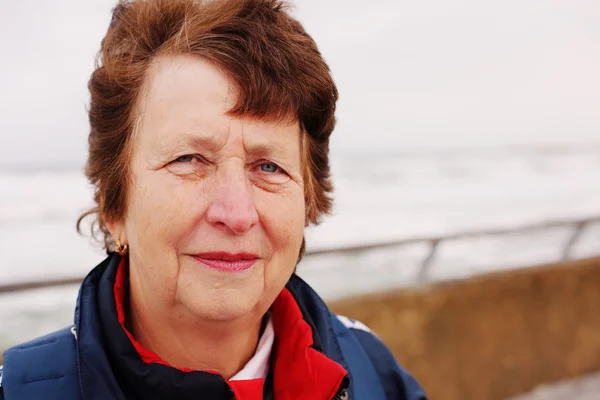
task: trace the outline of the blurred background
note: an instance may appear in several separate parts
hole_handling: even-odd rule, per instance
[[[333,216],[307,232],[308,253],[298,271],[336,310],[362,319],[386,341],[400,361],[417,376],[434,399],[500,399],[523,393],[521,399],[596,398],[600,385],[600,321],[593,308],[600,286],[600,196],[600,5],[594,0],[477,1],[293,0],[294,13],[316,41],[329,64],[340,91],[338,124],[332,137],[331,154],[336,205]],[[80,279],[105,256],[98,244],[75,233],[77,215],[91,205],[92,192],[83,175],[88,131],[86,109],[89,99],[86,86],[102,38],[109,22],[114,0],[31,0],[3,3],[0,15],[0,268],[0,349],[68,325],[72,320],[77,284],[31,289],[27,283]]]

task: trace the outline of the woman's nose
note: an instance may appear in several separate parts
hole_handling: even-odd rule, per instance
[[[207,194],[211,198],[207,213],[208,222],[219,229],[224,229],[237,235],[242,235],[249,231],[258,221],[258,214],[255,206],[253,192],[251,185],[246,176],[244,171],[233,171],[229,170],[217,176],[218,182],[215,186],[215,189]]]

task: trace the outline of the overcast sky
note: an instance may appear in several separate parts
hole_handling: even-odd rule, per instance
[[[368,0],[296,0],[295,13],[319,45],[333,72],[341,93],[338,117],[339,123],[332,140],[334,150],[356,149],[433,147],[600,142],[600,2],[596,0],[507,0],[499,1],[467,0]],[[85,158],[88,129],[86,111],[88,96],[86,86],[101,39],[106,30],[114,0],[28,0],[3,2],[0,17],[0,164],[81,164]]]

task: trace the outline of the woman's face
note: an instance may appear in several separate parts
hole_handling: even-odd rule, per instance
[[[233,118],[225,114],[235,101],[235,91],[229,79],[207,61],[190,57],[163,57],[157,59],[148,75],[140,106],[140,117],[134,136],[131,162],[132,178],[129,189],[127,210],[123,221],[111,225],[116,237],[129,244],[132,291],[153,309],[181,316],[224,321],[253,316],[259,317],[265,312],[288,280],[295,266],[302,240],[305,220],[304,192],[301,171],[300,128],[298,123],[278,123],[245,118]]]

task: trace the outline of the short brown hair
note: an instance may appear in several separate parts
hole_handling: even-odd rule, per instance
[[[129,157],[134,126],[146,73],[157,55],[190,55],[202,57],[215,65],[228,75],[238,90],[237,102],[229,111],[229,115],[284,120],[298,120],[302,129],[303,172],[305,183],[306,223],[318,223],[322,215],[330,212],[332,205],[328,154],[329,138],[335,124],[334,114],[338,93],[330,72],[314,41],[288,12],[286,4],[278,0],[121,0],[113,10],[112,21],[102,42],[95,69],[88,84],[91,95],[89,118],[91,129],[89,136],[89,155],[85,172],[95,190],[94,199],[97,206],[80,216],[77,225],[79,232],[82,219],[91,214],[97,218],[92,225],[92,236],[102,241],[107,250],[114,246],[114,241],[107,228],[105,221],[122,219],[126,209],[128,184],[130,175]]]

